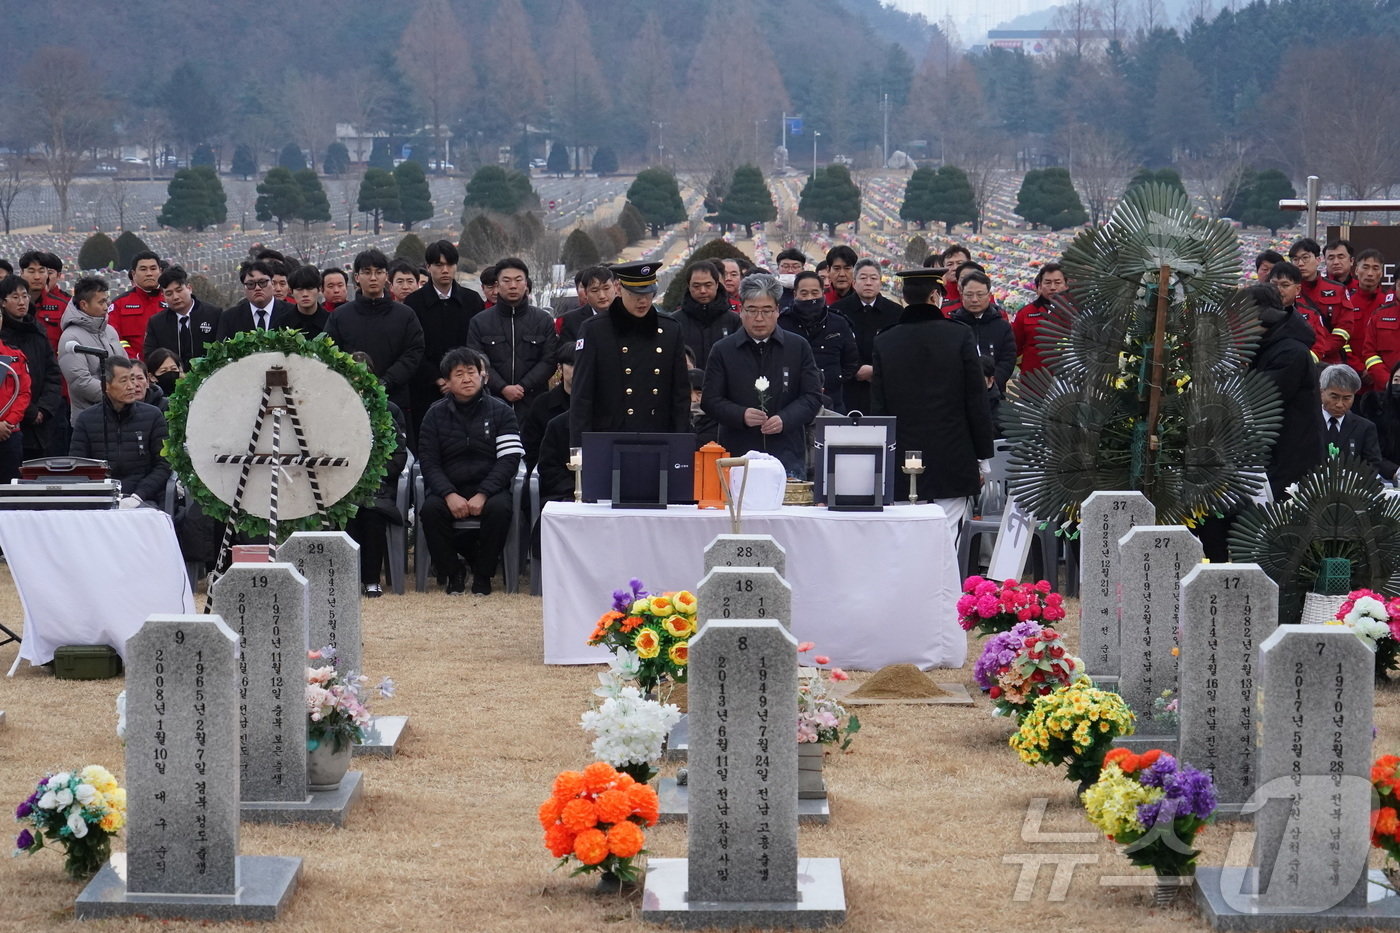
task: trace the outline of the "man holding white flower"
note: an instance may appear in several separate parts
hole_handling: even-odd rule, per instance
[[[707,362],[701,408],[719,423],[718,442],[737,457],[751,450],[767,452],[781,461],[789,477],[806,479],[805,430],[821,408],[820,377],[810,345],[801,335],[777,327],[777,315],[783,287],[773,275],[761,273],[745,277],[739,285],[742,329],[715,343]]]

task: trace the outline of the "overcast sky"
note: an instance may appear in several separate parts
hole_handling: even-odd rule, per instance
[[[922,13],[930,22],[939,23],[950,14],[957,25],[963,45],[975,45],[984,42],[986,30],[995,28],[1000,24],[1017,16],[1052,6],[1056,0],[892,0],[894,6],[912,13]]]

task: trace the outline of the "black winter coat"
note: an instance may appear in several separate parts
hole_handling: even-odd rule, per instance
[[[166,422],[160,410],[143,402],[133,402],[118,412],[106,396],[101,403],[84,410],[75,421],[69,453],[75,457],[89,457],[108,461],[111,477],[120,481],[122,496],[135,494],[147,502],[162,503],[171,469],[161,453],[168,432]]]
[[[688,293],[684,296],[681,306],[671,317],[680,324],[683,343],[691,352],[695,359],[695,367],[703,370],[707,365],[709,356],[715,344],[729,335],[742,330],[741,317],[731,309],[728,299],[724,292],[720,291],[714,301],[706,305],[699,305]]]
[[[680,325],[674,320],[660,316],[654,308],[642,319],[629,314],[618,297],[605,315],[597,315],[583,325],[576,354],[570,410],[571,446],[580,446],[584,432],[688,433],[690,424],[689,410],[690,388]]]
[[[538,470],[540,501],[572,501],[575,484],[574,475],[567,466],[570,451],[568,417],[566,412],[552,417],[545,426],[539,450]]]
[[[906,450],[922,450],[926,472],[921,477],[917,488],[928,500],[976,495],[980,488],[979,460],[993,456],[993,435],[984,377],[972,332],[966,325],[946,319],[937,308],[925,304],[906,307],[897,325],[876,338],[872,386],[873,414],[896,416],[897,463],[903,463]],[[907,497],[908,476],[901,471],[896,476],[896,499]]]
[[[406,297],[404,303],[416,313],[423,335],[424,352],[420,363],[410,382],[410,395],[415,412],[415,418],[420,421],[424,412],[442,396],[436,381],[440,378],[440,362],[447,351],[467,344],[469,323],[485,306],[478,292],[453,282],[449,298],[441,299],[433,282],[429,283]]]
[[[373,300],[359,294],[355,299],[337,307],[326,323],[324,333],[348,354],[363,350],[372,358],[375,370],[383,382],[390,400],[403,409],[409,406],[409,382],[417,370],[424,353],[423,332],[416,314],[407,306],[383,297]]]
[[[180,359],[186,370],[192,360],[203,356],[206,346],[218,339],[218,331],[222,314],[221,310],[195,298],[189,311],[192,352],[187,360],[179,345],[179,314],[168,308],[158,312],[148,321],[143,344],[143,357],[147,358],[155,348],[167,348]]]
[[[547,389],[548,382],[556,367],[555,361],[557,340],[552,316],[537,307],[524,303],[514,307],[500,302],[474,316],[469,325],[466,345],[483,353],[487,358],[490,370],[488,388],[495,397],[508,385],[519,385],[525,390],[525,396],[513,406],[520,412]]]
[[[1249,369],[1262,374],[1273,382],[1279,392],[1282,404],[1283,423],[1271,454],[1266,472],[1276,499],[1281,497],[1284,490],[1322,462],[1323,454],[1323,439],[1320,392],[1311,349],[1314,337],[1314,330],[1294,309],[1288,309],[1280,321],[1266,326],[1257,351]]]
[[[0,313],[0,342],[24,353],[31,381],[31,398],[21,424],[25,457],[43,456],[48,449],[51,424],[62,402],[62,376],[45,327],[30,314],[18,322],[6,314]],[[36,418],[41,410],[44,416],[44,424],[37,423]]]
[[[993,358],[995,365],[994,376],[997,388],[1003,391],[1014,369],[1017,357],[1016,343],[1011,324],[1000,310],[994,306],[990,306],[979,316],[975,316],[962,307],[948,315],[949,319],[968,325],[972,330],[979,355]]]
[[[715,344],[706,369],[701,408],[719,423],[718,441],[732,456],[742,456],[751,450],[764,451],[780,459],[790,476],[806,477],[806,429],[821,407],[820,378],[810,346],[803,337],[777,327],[764,345],[757,344],[743,329]],[[761,408],[784,421],[781,434],[763,435],[758,427],[747,427],[743,421],[746,408]],[[766,406],[761,405],[755,382],[760,376],[767,377]]]
[[[878,333],[896,324],[899,320],[902,309],[900,305],[883,295],[877,295],[872,305],[872,310],[867,310],[858,295],[853,290],[831,305],[831,309],[844,316],[850,323],[855,337],[858,356],[858,367],[873,364],[874,339]],[[871,408],[871,382],[853,380],[846,387],[844,403],[848,410],[856,410],[869,413]]]
[[[553,387],[536,401],[522,420],[522,441],[525,453],[524,458],[527,468],[534,469],[541,455],[541,446],[548,424],[555,416],[568,413],[570,406],[570,395],[561,384]]]
[[[827,408],[845,415],[849,410],[846,401],[846,388],[854,381],[860,362],[855,335],[849,321],[842,315],[823,308],[815,320],[804,320],[798,311],[790,308],[780,315],[778,324],[785,329],[803,336],[811,345],[816,364],[821,374],[824,403]]]
[[[429,409],[420,427],[418,454],[426,491],[442,498],[453,492],[468,498],[479,492],[487,496],[509,491],[523,453],[516,416],[509,404],[482,391],[468,402],[459,402],[451,395],[444,396]]]

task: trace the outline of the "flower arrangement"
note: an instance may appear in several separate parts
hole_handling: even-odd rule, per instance
[[[1106,753],[1113,738],[1134,733],[1135,716],[1119,695],[1098,688],[1088,681],[1077,681],[1038,698],[1009,741],[1023,762],[1034,766],[1067,764],[1066,777],[1086,786],[1097,779]]]
[[[110,857],[110,841],[126,823],[126,792],[107,769],[99,765],[90,765],[81,769],[48,775],[39,781],[33,793],[16,807],[15,818],[27,827],[18,834],[14,855],[31,854],[45,847],[45,840],[62,845],[65,850],[65,870],[72,879],[81,880],[96,874]]]
[[[1174,727],[1179,725],[1179,698],[1172,689],[1165,689],[1153,702],[1152,720],[1155,722]]]
[[[359,744],[365,741],[365,729],[372,721],[367,704],[366,690],[369,678],[355,672],[342,675],[334,666],[335,652],[334,646],[327,646],[317,651],[308,651],[308,660],[330,662],[324,666],[306,667],[305,700],[309,719],[307,745],[308,751],[314,751],[324,742],[331,741],[335,752],[341,751],[347,743]],[[382,697],[392,697],[395,689],[392,679],[384,678],[376,689]]]
[[[1371,771],[1371,779],[1376,795],[1376,803],[1371,815],[1371,843],[1373,847],[1383,850],[1392,864],[1400,862],[1400,755],[1383,755],[1374,762]],[[1387,865],[1389,872],[1394,872],[1394,864]]]
[[[987,642],[974,668],[974,676],[996,706],[996,714],[1014,717],[1018,722],[1029,712],[1036,699],[1051,693],[1055,688],[1085,677],[1083,662],[1066,652],[1060,632],[1030,621],[1017,623],[1011,630],[993,635]]]
[[[1045,580],[1024,584],[1014,580],[1006,580],[999,583],[974,574],[964,581],[963,592],[957,603],[960,624],[965,631],[978,630],[980,637],[1008,631],[1019,622],[1042,620],[1047,623],[1057,622],[1065,618],[1062,595],[1051,592],[1051,584]]]
[[[599,675],[602,686],[593,693],[605,699],[597,708],[583,712],[580,724],[584,730],[596,734],[592,747],[595,756],[641,783],[645,783],[656,775],[651,763],[660,759],[666,737],[682,716],[679,707],[644,698],[637,687],[624,684],[622,670],[626,665],[614,663],[609,671]]]
[[[858,717],[851,713],[831,696],[828,682],[819,672],[825,668],[819,667],[817,677],[799,678],[797,735],[799,743],[839,744],[842,750],[848,749],[854,735],[861,727]],[[839,666],[826,669],[832,683],[849,680],[849,676]],[[814,642],[806,641],[798,645],[798,653],[807,653],[815,647]],[[830,663],[829,656],[815,655],[812,660],[818,665],[824,666]]]
[[[1337,618],[1327,624],[1347,625],[1369,647],[1376,652],[1376,671],[1383,674],[1394,668],[1400,655],[1400,598],[1385,596],[1372,590],[1363,588],[1351,591],[1337,612]]]
[[[1217,796],[1210,776],[1155,748],[1138,755],[1119,747],[1106,753],[1100,778],[1080,796],[1089,820],[1112,841],[1126,845],[1124,852],[1135,866],[1152,868],[1161,877],[1180,877],[1194,874],[1198,850],[1193,848],[1194,840],[1217,808]]]
[[[655,690],[665,682],[683,683],[687,680],[689,639],[697,630],[697,600],[690,591],[669,592],[653,595],[647,593],[639,579],[631,579],[628,589],[614,590],[612,608],[600,617],[588,641],[589,645],[606,645],[613,653],[628,652],[635,656],[635,679],[644,693]]]
[[[551,797],[539,806],[538,817],[545,834],[544,843],[551,853],[560,859],[559,868],[575,860],[579,863],[571,875],[597,871],[609,873],[625,883],[635,883],[641,869],[632,861],[644,852],[645,839],[642,827],[655,825],[659,818],[659,799],[652,788],[615,769],[607,762],[597,761],[585,767],[582,772],[564,771],[554,781]]]

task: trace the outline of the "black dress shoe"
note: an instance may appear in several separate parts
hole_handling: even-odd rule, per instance
[[[475,596],[487,596],[491,594],[492,590],[491,582],[490,578],[474,577],[472,585],[472,594]]]
[[[447,595],[462,595],[466,593],[465,573],[463,570],[450,574],[445,590]]]

